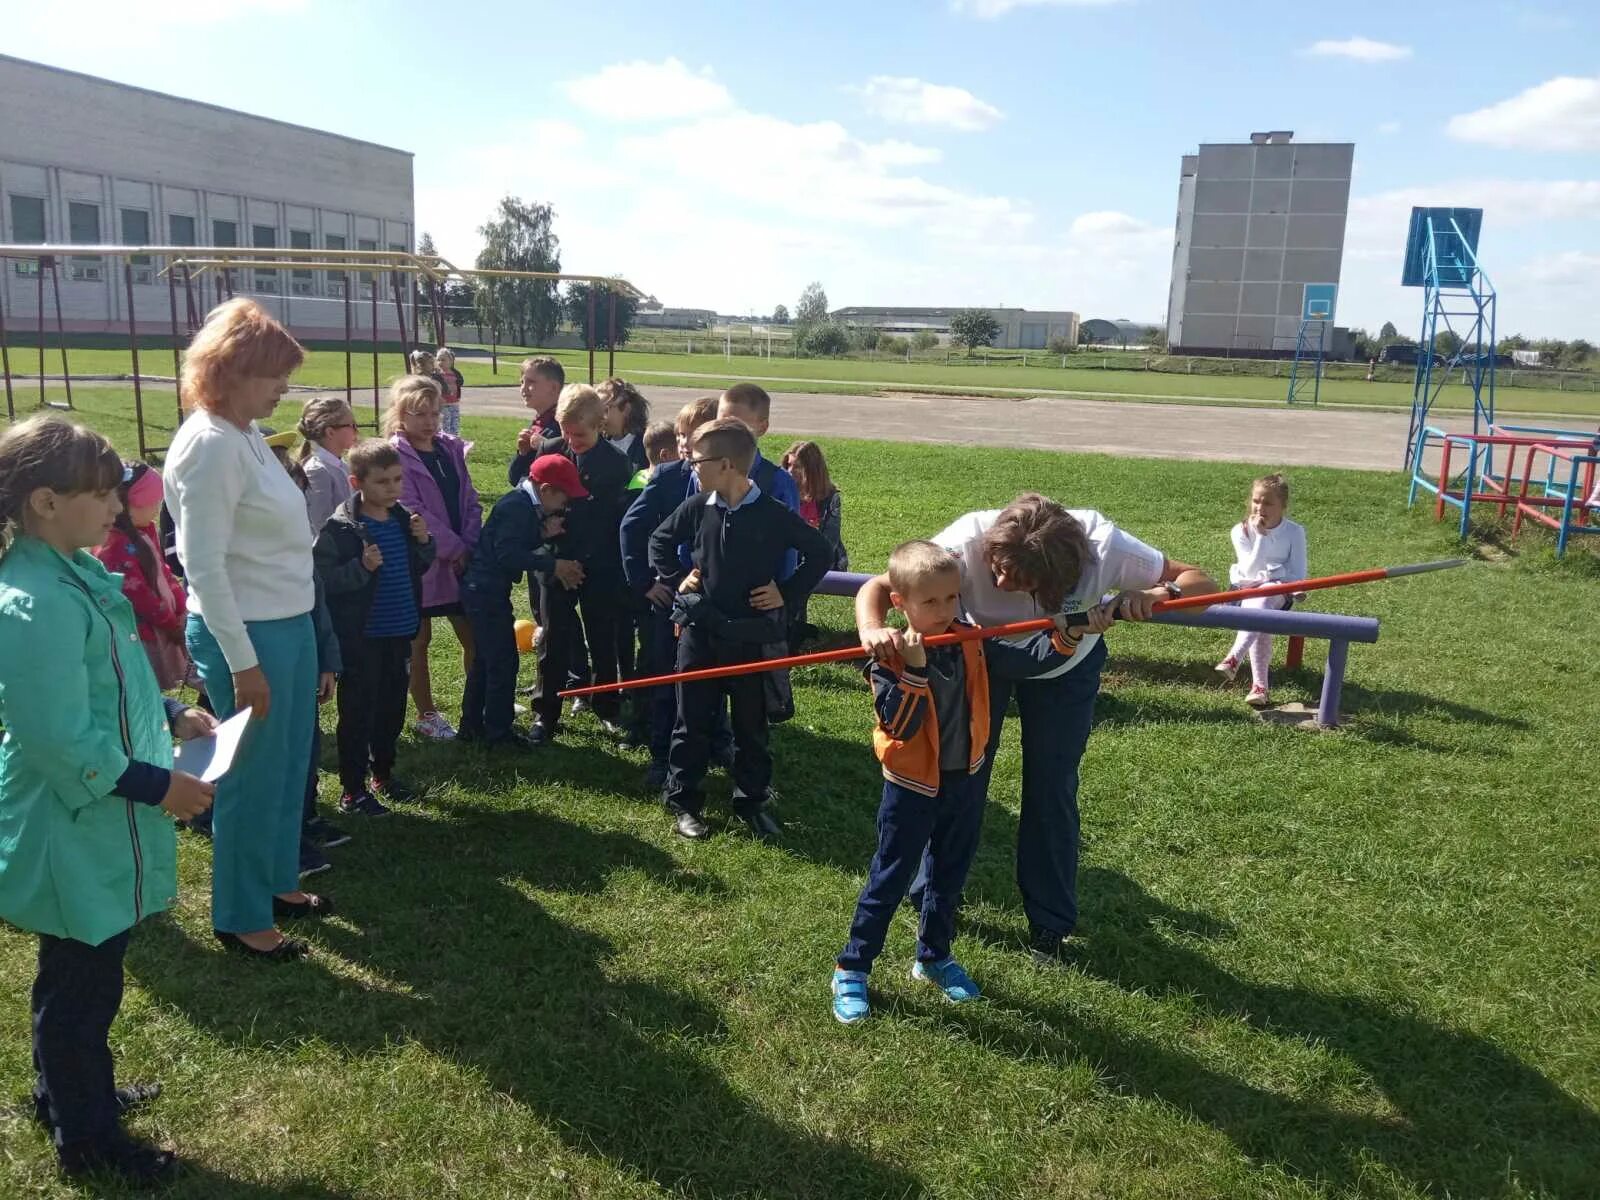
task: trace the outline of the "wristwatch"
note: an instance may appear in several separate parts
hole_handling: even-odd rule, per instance
[[[1162,581],[1161,585],[1167,593],[1169,598],[1174,600],[1182,598],[1183,594],[1182,590],[1174,581]]]

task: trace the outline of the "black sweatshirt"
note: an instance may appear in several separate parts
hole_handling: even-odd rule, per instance
[[[832,550],[819,532],[780,502],[762,492],[730,511],[715,501],[715,493],[692,494],[660,524],[650,538],[650,565],[663,581],[674,587],[685,573],[676,551],[679,545],[689,545],[693,563],[700,570],[702,594],[721,618],[740,619],[759,615],[749,602],[750,591],[769,583],[776,583],[787,604],[810,594],[830,566]],[[801,561],[792,575],[780,581],[787,551],[796,550]]]

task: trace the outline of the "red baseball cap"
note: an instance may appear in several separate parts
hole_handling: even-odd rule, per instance
[[[590,494],[581,482],[577,468],[570,460],[559,454],[552,453],[540,456],[534,460],[529,469],[529,477],[534,483],[553,487],[561,491],[570,498],[577,499],[587,498]]]

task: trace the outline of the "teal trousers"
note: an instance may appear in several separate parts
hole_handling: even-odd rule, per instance
[[[212,923],[216,930],[233,933],[257,932],[273,927],[272,896],[298,891],[299,845],[313,724],[317,720],[316,697],[319,664],[310,613],[280,620],[248,622],[246,627],[271,691],[267,719],[253,720],[228,774],[218,783],[213,808]],[[235,712],[233,677],[220,648],[199,615],[189,615],[185,640],[219,720]]]

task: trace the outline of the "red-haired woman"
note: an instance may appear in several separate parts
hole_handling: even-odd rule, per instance
[[[230,771],[217,788],[214,810],[212,922],[217,938],[232,949],[280,961],[305,954],[305,943],[284,937],[275,926],[278,919],[323,916],[332,909],[325,899],[298,890],[300,826],[319,683],[317,650],[311,614],[315,603],[310,530],[303,496],[255,426],[273,412],[304,356],[299,344],[255,302],[240,298],[213,309],[191,346],[183,367],[182,389],[189,413],[167,454],[164,479],[166,502],[177,526],[177,548],[191,592],[186,644],[220,718],[250,706],[253,726]]]

